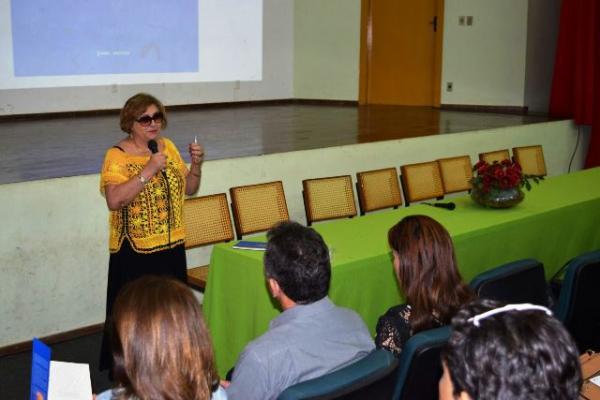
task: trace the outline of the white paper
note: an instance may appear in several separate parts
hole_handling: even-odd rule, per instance
[[[50,367],[48,393],[48,400],[92,400],[92,392],[89,365],[87,364],[55,361],[50,361]]]
[[[591,381],[591,382],[598,386],[600,386],[600,375],[599,375],[595,377],[589,380]]]

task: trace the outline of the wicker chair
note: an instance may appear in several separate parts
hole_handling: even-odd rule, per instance
[[[471,189],[471,185],[470,181],[473,176],[471,160],[468,155],[448,158],[438,159],[444,190],[446,194],[464,191],[468,191]]]
[[[210,244],[229,241],[233,239],[233,230],[226,195],[226,193],[217,194],[186,199],[184,203],[184,223],[186,235],[185,248],[187,249]],[[187,273],[189,284],[201,290],[205,289],[209,269],[208,265],[204,265],[188,269]]]
[[[444,190],[439,165],[437,161],[411,164],[401,166],[401,179],[405,200],[405,205],[407,206],[412,202],[435,198],[440,199],[444,197]]]
[[[479,160],[487,162],[489,164],[493,164],[495,161],[500,162],[504,160],[509,160],[510,158],[509,150],[507,149],[501,149],[503,150],[499,150],[493,151],[480,153],[479,156]]]
[[[535,146],[514,147],[513,152],[514,160],[520,164],[523,173],[527,175],[546,176],[546,169],[542,146],[540,145],[533,145]]]
[[[309,227],[313,222],[331,219],[356,216],[357,212],[355,203],[351,177],[349,174],[344,176],[331,177],[303,180],[303,195],[307,221]]]
[[[289,220],[289,215],[282,183],[281,181],[275,181],[273,182],[229,188],[232,202],[232,207],[237,239],[241,239],[243,235],[259,232],[266,231],[278,223]]]
[[[391,207],[396,208],[402,204],[402,198],[396,168],[387,168],[376,170],[358,172],[356,185],[361,213],[362,216],[367,212]]]

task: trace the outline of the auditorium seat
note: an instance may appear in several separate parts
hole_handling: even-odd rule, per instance
[[[544,267],[542,263],[534,259],[525,259],[507,263],[477,275],[470,283],[470,287],[474,290],[478,297],[490,299],[506,303],[531,303],[546,306],[551,306],[549,292],[549,287],[545,279]]]
[[[338,399],[353,400],[363,399],[378,400],[389,399],[391,387],[383,387],[379,384],[394,371],[399,361],[388,350],[377,349],[365,357],[343,368],[320,377],[293,385],[285,390],[278,396],[278,400]]]
[[[358,172],[356,185],[361,213],[362,216],[367,212],[387,208],[396,208],[402,204],[402,197],[396,167],[382,169]]]
[[[232,203],[232,207],[237,239],[241,239],[243,235],[266,231],[278,223],[290,220],[283,186],[281,181],[275,181],[266,183],[234,187],[230,188],[230,192]]]
[[[471,181],[473,174],[471,159],[468,155],[438,159],[438,163],[439,163],[444,191],[447,194],[471,190]]]
[[[444,190],[439,165],[437,161],[432,161],[420,163],[401,165],[401,181],[404,193],[406,207],[412,202],[436,198],[441,199],[444,195]]]
[[[546,176],[546,169],[542,146],[540,145],[533,145],[535,146],[513,147],[513,156],[515,161],[520,164],[523,173],[527,175]]]
[[[575,341],[581,353],[589,349],[600,352],[600,303],[597,292],[600,281],[600,249],[575,257],[566,266],[566,272],[563,280],[557,305],[555,309],[555,316],[564,323]]]
[[[419,332],[410,338],[406,343],[400,355],[398,369],[396,373],[396,383],[392,398],[394,400],[411,400],[415,399],[426,400],[438,400],[438,383],[442,373],[442,368],[440,356],[441,350],[446,344],[450,336],[451,330],[449,326],[445,326],[438,328]]]
[[[186,235],[185,244],[185,248],[189,249],[200,246],[233,240],[233,230],[226,195],[226,193],[217,194],[185,199],[184,204],[184,224]],[[208,273],[208,265],[204,265],[188,269],[188,283],[198,289],[204,290],[206,284]]]
[[[343,176],[329,177],[303,180],[303,195],[307,224],[310,226],[313,222],[346,217],[355,217],[357,214],[351,177],[349,174]]]

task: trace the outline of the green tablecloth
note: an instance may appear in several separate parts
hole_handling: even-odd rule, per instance
[[[332,277],[330,296],[336,304],[354,309],[362,316],[370,330],[374,333],[377,320],[388,308],[401,302],[402,297],[394,277],[387,240],[387,230],[405,215],[424,214],[433,217],[448,229],[454,241],[459,267],[465,281],[470,281],[475,275],[504,263],[523,258],[536,258],[543,262],[548,278],[571,258],[584,252],[600,248],[600,167],[547,179],[526,193],[525,200],[514,208],[500,210],[486,209],[473,203],[468,196],[451,199],[457,204],[454,211],[419,205],[348,219],[319,223],[313,227],[323,236],[332,254]],[[203,309],[213,339],[218,369],[221,375],[234,365],[240,352],[248,342],[266,331],[270,320],[280,313],[267,290],[263,274],[262,252],[232,249],[233,243],[214,246]],[[266,240],[263,235],[251,240]]]

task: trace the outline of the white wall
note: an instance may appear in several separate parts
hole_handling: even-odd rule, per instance
[[[44,336],[103,322],[104,315],[108,257],[107,244],[108,214],[105,203],[98,190],[99,175],[84,176],[0,185],[0,220],[3,226],[0,235],[0,347],[29,340],[34,336]],[[291,218],[305,223],[301,190],[301,179],[355,173],[361,170],[374,169],[468,153],[474,161],[478,152],[521,145],[543,144],[549,176],[566,173],[578,131],[569,120],[489,130],[389,141],[242,158],[211,161],[205,163],[200,195],[225,192],[232,186],[276,180],[283,180]],[[207,263],[211,247],[188,251],[188,266]],[[573,165],[574,169],[581,169],[590,133],[585,132]]]
[[[446,0],[445,5],[441,100],[442,104],[486,105],[499,106],[524,106],[524,100],[528,2],[523,0]],[[459,16],[473,16],[474,22],[472,26],[459,26]],[[453,82],[453,92],[446,91],[446,82]]]
[[[357,100],[359,87],[360,26],[361,10],[361,0],[296,0],[294,14],[294,97],[305,99],[320,99]]]
[[[118,109],[131,94],[143,90],[151,92],[169,105],[291,98],[304,98],[357,100],[360,40],[360,0],[319,1],[315,0],[264,0],[263,61],[263,80],[259,82],[241,82],[238,90],[234,82],[171,84],[145,86],[81,87],[0,91],[0,115],[107,109]],[[503,106],[528,106],[535,111],[544,110],[548,101],[550,80],[553,62],[554,43],[557,27],[558,0],[445,0],[444,33],[441,99],[442,104],[492,105]],[[474,16],[473,27],[459,26],[457,18],[462,15]],[[446,92],[446,82],[453,82],[453,92]],[[533,14],[528,16],[528,7]]]
[[[106,109],[119,109],[127,98],[140,91],[151,92],[167,105],[193,104],[219,102],[291,98],[293,94],[293,52],[294,0],[264,0],[263,31],[263,80],[254,82],[240,82],[238,90],[234,82],[192,83],[145,85],[73,87],[20,90],[0,90],[0,115],[72,111],[80,111]]]
[[[441,104],[487,105],[498,106],[529,106],[532,111],[545,111],[549,97],[555,45],[558,26],[558,0],[445,0],[444,30],[441,90]],[[358,100],[360,40],[360,1],[351,0],[320,1],[316,0],[296,0],[294,12],[294,97],[303,98]],[[459,26],[457,17],[461,16],[474,16],[474,23],[471,27]],[[453,82],[453,92],[446,92],[446,82]]]

